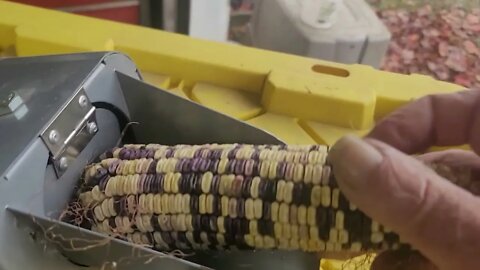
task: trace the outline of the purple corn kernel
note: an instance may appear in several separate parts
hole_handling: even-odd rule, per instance
[[[237,160],[236,162],[235,169],[235,173],[238,174],[244,174],[245,168],[246,160]]]
[[[135,159],[135,149],[128,148],[127,156],[128,160],[132,160]]]
[[[178,161],[177,162],[175,166],[175,171],[178,172],[182,172],[182,169],[185,162],[185,159],[181,159]]]
[[[143,183],[143,193],[151,193],[152,191],[150,189],[150,182],[152,181],[147,173],[146,175],[145,173],[145,181]]]
[[[158,193],[163,193],[164,176],[163,174],[156,174],[157,183],[157,187]]]
[[[193,239],[195,243],[200,244],[203,242],[200,236],[200,231],[194,230],[193,235]]]
[[[195,180],[195,174],[191,173],[193,174],[186,174],[184,175],[188,175],[189,191],[188,193],[192,194],[195,190],[195,183],[196,185]]]
[[[270,220],[271,218],[271,206],[270,202],[263,202],[263,211],[262,211],[264,219],[266,220]]]
[[[259,157],[260,151],[256,149],[255,150],[252,155],[251,158],[252,159],[256,161],[260,160],[259,159]]]
[[[217,218],[216,216],[211,216],[209,217],[210,229],[211,231],[216,232],[218,231],[218,227]]]
[[[205,149],[202,153],[202,157],[205,159],[210,159],[212,155],[212,151],[208,150],[210,149]]]
[[[287,163],[285,162],[280,162],[279,164],[278,162],[277,169],[277,177],[278,179],[282,179],[284,178],[287,165]]]
[[[234,225],[231,223],[233,223],[232,219],[229,217],[225,217],[224,220],[224,225],[226,233],[225,236],[228,235],[233,235],[234,229],[232,225]]]
[[[214,195],[216,195],[218,194],[219,186],[220,182],[220,178],[219,175],[215,174],[212,179],[211,189],[211,193]],[[215,196],[214,199],[215,201],[215,198],[218,198]]]
[[[201,162],[200,167],[200,171],[203,172],[204,172],[208,171],[208,167],[209,169],[211,162],[212,164],[211,160],[207,159],[202,159]]]
[[[242,184],[242,196],[248,198],[250,195],[250,190],[252,181],[252,177],[251,176],[247,176],[244,180]]]
[[[210,226],[210,220],[208,215],[201,215],[201,229],[204,231],[209,232],[211,231]]]
[[[212,172],[217,172],[218,168],[219,161],[218,159],[213,161],[209,160],[209,162],[210,166],[208,170]]]
[[[182,174],[179,180],[179,192],[183,194],[188,193],[188,185],[186,183],[188,182],[188,178],[186,177]]]
[[[150,163],[147,173],[154,174],[156,173],[157,160],[154,160]]]
[[[212,159],[220,159],[221,157],[222,150],[221,149],[218,149],[214,150],[212,155]]]
[[[161,231],[161,228],[159,223],[158,222],[158,217],[156,215],[152,215],[151,218],[151,223],[154,230],[155,231]]]
[[[235,159],[236,157],[236,153],[237,153],[239,149],[237,148],[233,148],[235,149],[230,150],[227,156],[229,160],[230,159]]]
[[[277,181],[268,181],[268,188],[266,189],[270,192],[267,194],[266,193],[266,197],[268,201],[275,201],[276,197],[277,189]],[[308,200],[310,200],[310,194],[308,197]]]
[[[244,218],[245,216],[245,203],[244,199],[237,199],[237,212],[238,218]]]
[[[165,243],[167,243],[168,246],[169,244],[169,246],[174,244],[174,241],[170,233],[168,232],[160,232],[161,236]]]
[[[116,227],[115,219],[113,218],[109,218],[108,220],[109,226],[113,229],[117,228]]]
[[[197,157],[193,159],[192,166],[192,171],[194,172],[198,172],[200,167],[200,163],[205,160],[202,159]]]
[[[144,189],[146,180],[146,175],[144,174],[143,173],[140,177],[140,181],[138,183],[138,193],[144,193]]]
[[[227,164],[227,173],[234,173],[235,169],[235,167],[236,163],[237,163],[235,159],[231,160],[229,160]]]
[[[199,204],[199,200],[198,196],[194,195],[191,195],[190,200],[190,208],[193,216],[199,213],[199,207],[198,202]],[[192,216],[192,222],[196,221],[195,220]],[[195,225],[194,223],[194,227],[195,229]]]
[[[247,176],[251,176],[253,172],[253,166],[255,161],[250,159],[245,162],[245,175]]]
[[[155,185],[155,176],[151,174],[148,174],[147,177],[147,181],[148,185],[149,193],[154,193]]]
[[[197,149],[194,153],[193,158],[201,158],[202,150],[204,149],[199,148],[201,149]]]
[[[308,162],[308,153],[302,153],[300,157],[300,163],[305,164],[309,163]]]
[[[232,246],[236,244],[235,237],[233,235],[229,234],[225,234],[224,236],[226,245],[228,246]]]
[[[260,198],[266,201],[267,195],[268,186],[268,181],[271,181],[269,180],[262,180],[259,182],[258,193],[259,198]]]
[[[113,158],[113,151],[109,150],[105,152],[105,157],[108,158]]]
[[[311,196],[312,189],[312,185],[303,184],[302,200],[302,204],[307,205],[309,204]]]
[[[147,158],[148,156],[148,149],[142,149],[141,152],[140,156],[142,157],[140,158]]]
[[[147,159],[153,159],[154,157],[154,153],[153,149],[149,148],[145,150],[146,152],[145,156],[146,156]]]
[[[202,179],[202,175],[198,174],[194,174],[195,178],[194,176],[195,181],[194,179],[195,185],[195,193],[198,194],[202,194],[201,183]]]
[[[127,159],[128,151],[128,149],[124,148],[120,150],[119,154],[119,158],[123,160]]]
[[[253,164],[253,174],[251,175],[259,175],[259,170],[261,162],[259,161],[255,161]]]
[[[149,245],[152,245],[152,247],[155,242],[153,236],[153,234],[151,233],[147,233],[145,234],[149,243]]]
[[[192,165],[191,159],[185,159],[185,161],[183,165],[182,166],[182,173],[190,173],[192,170],[191,171]]]
[[[221,207],[218,196],[214,196],[213,198],[212,207],[213,212],[212,210],[213,217],[215,217],[219,215],[221,211]]]
[[[178,242],[182,243],[182,244],[187,246],[190,247],[190,245],[185,232],[179,232],[177,233],[178,241]]]
[[[169,148],[170,149],[167,149],[165,154],[166,158],[170,158],[174,156],[175,151],[173,149]]]
[[[106,188],[106,186],[110,178],[108,175],[107,177],[101,180],[100,179],[99,186],[100,191],[104,192]]]
[[[114,160],[109,166],[108,171],[110,175],[115,175],[116,173],[117,167],[119,166],[120,162],[119,160]]]
[[[297,204],[295,205],[300,205],[302,202],[302,197],[303,193],[304,185],[303,183],[296,183],[298,184],[294,184],[293,190],[292,195],[293,193],[292,203]]]
[[[286,180],[291,180],[293,177],[293,171],[295,164],[291,163],[289,163],[289,165],[288,163],[286,167],[285,176]]]
[[[153,193],[159,193],[158,186],[158,185],[159,180],[156,174],[151,174],[152,178],[151,182],[150,189],[152,192]]]
[[[108,171],[107,169],[101,167],[96,170],[95,178],[94,176],[91,180],[93,180],[92,183],[93,181],[95,185],[99,183],[101,180],[105,179],[108,175]]]

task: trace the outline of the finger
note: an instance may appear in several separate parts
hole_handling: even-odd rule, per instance
[[[343,138],[333,146],[329,155],[329,159],[339,186],[348,199],[366,214],[375,220],[396,232],[406,241],[422,252],[429,260],[451,269],[469,269],[476,265],[480,265],[480,258],[476,255],[480,247],[480,199],[440,177],[430,169],[417,160],[404,154],[385,144],[374,140],[363,140],[351,135]]]
[[[437,270],[439,269],[418,252],[398,250],[396,251],[387,251],[380,254],[376,256],[371,266],[371,270]]]
[[[480,157],[475,153],[471,151],[464,150],[458,149],[450,149],[448,150],[440,151],[423,154],[418,156],[418,159],[428,163],[438,163],[454,168],[470,168],[476,171],[480,171]]]
[[[478,153],[480,153],[480,114],[480,90],[469,90],[451,94],[432,95],[421,98],[398,109],[384,119],[378,122],[377,126],[366,136],[368,137],[382,141],[406,153],[411,154],[425,151],[431,146],[455,146],[465,144],[471,144],[472,148]]]
[[[429,166],[435,167],[435,171],[441,176],[451,181],[455,184],[471,192],[475,195],[480,196],[480,157],[472,151],[454,149],[442,151],[433,152],[418,156],[417,158],[423,162],[429,164]]]

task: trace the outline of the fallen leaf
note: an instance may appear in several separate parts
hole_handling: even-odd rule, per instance
[[[421,16],[427,16],[431,14],[432,10],[431,6],[430,5],[426,5],[418,9],[418,15]]]
[[[413,51],[409,50],[403,50],[402,55],[403,59],[407,61],[410,61],[414,59],[415,55],[415,53]]]
[[[437,29],[427,28],[422,31],[423,35],[429,37],[436,37],[440,35],[440,33]]]
[[[480,22],[480,17],[476,15],[472,14],[468,14],[466,18],[466,21],[470,24],[479,24]]]
[[[438,52],[440,55],[440,56],[444,57],[448,54],[449,50],[449,44],[445,42],[441,42],[438,47]]]
[[[430,71],[435,71],[437,67],[438,66],[434,63],[429,61],[427,63],[427,67],[428,67]]]
[[[466,52],[470,54],[473,54],[480,55],[480,51],[476,45],[475,43],[470,40],[465,40],[463,44]]]
[[[454,83],[467,87],[471,87],[472,83],[467,75],[463,74],[459,74],[454,77]]]
[[[449,54],[445,63],[447,67],[448,67],[455,71],[459,72],[463,72],[466,70],[467,66],[467,59],[464,52],[460,49],[456,47],[451,47],[450,50]]]
[[[419,41],[420,37],[420,35],[415,33],[413,34],[408,35],[408,42],[411,43],[415,43]]]

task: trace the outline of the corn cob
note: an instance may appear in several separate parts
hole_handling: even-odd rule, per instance
[[[225,145],[214,144],[190,146],[186,145],[168,146],[152,144],[148,145],[126,145],[109,151],[96,163],[89,165],[85,170],[76,201],[82,205],[82,211],[64,215],[63,220],[85,228],[115,236],[137,244],[146,245],[161,251],[177,249],[189,250],[210,249],[267,249],[300,250],[307,252],[336,251],[378,251],[384,249],[397,249],[403,245],[397,235],[364,214],[348,201],[339,189],[327,160],[328,147],[319,145],[299,146],[243,145],[239,144]]]

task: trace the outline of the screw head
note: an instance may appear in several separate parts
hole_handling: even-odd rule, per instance
[[[80,96],[78,101],[80,106],[82,107],[86,107],[88,105],[87,98],[85,95],[82,95]]]
[[[93,134],[97,132],[98,130],[98,128],[95,122],[90,122],[88,123],[87,124],[87,130],[89,134]]]
[[[59,139],[59,134],[56,130],[52,130],[51,132],[50,130],[49,137],[49,141],[52,143],[58,143]]]
[[[67,169],[68,167],[68,161],[66,157],[62,157],[59,162],[59,167],[62,171]]]

